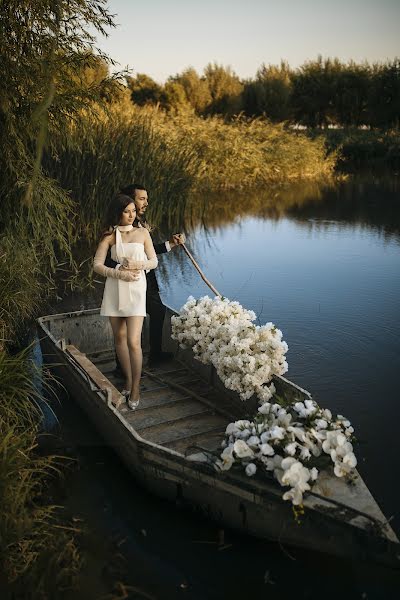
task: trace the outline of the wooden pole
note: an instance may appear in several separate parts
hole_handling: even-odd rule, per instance
[[[194,266],[199,273],[201,277],[208,287],[212,290],[214,294],[220,297],[222,297],[222,295],[211,283],[206,277],[190,252],[187,248],[185,244],[180,244],[180,245],[183,249]]]

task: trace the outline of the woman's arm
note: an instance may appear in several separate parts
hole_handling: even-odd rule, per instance
[[[93,262],[93,271],[103,276],[130,282],[131,281],[136,281],[137,279],[136,275],[130,271],[126,270],[123,270],[107,267],[104,265],[110,245],[109,236],[103,238],[100,242],[97,249]]]
[[[133,269],[140,270],[151,270],[156,268],[158,264],[158,261],[154,247],[151,237],[148,231],[144,228],[144,250],[148,260],[137,260],[130,258],[125,258],[123,262],[123,268],[129,270]]]

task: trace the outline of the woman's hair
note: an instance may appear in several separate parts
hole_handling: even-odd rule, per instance
[[[107,213],[106,219],[104,225],[105,225],[102,237],[109,235],[113,233],[113,228],[120,223],[122,216],[123,212],[128,205],[134,203],[132,197],[125,194],[119,193],[113,199],[110,203]]]

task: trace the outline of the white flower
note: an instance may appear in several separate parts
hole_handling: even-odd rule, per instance
[[[270,438],[271,440],[278,439],[283,439],[285,434],[285,429],[281,427],[277,426],[275,426],[271,428],[270,433]]]
[[[235,453],[238,458],[243,458],[252,457],[254,454],[250,447],[242,440],[237,440],[234,444],[233,449]]]
[[[264,402],[261,406],[258,407],[258,412],[259,412],[266,415],[269,414],[271,406],[272,405],[268,402]]]
[[[262,445],[261,443],[260,449],[261,453],[266,456],[272,456],[276,453],[275,452],[272,446],[271,446],[267,443],[263,443]]]
[[[309,449],[306,447],[302,447],[301,451],[300,452],[300,459],[303,460],[307,460],[311,457],[311,453]]]
[[[297,446],[299,445],[295,442],[293,442],[285,446],[285,452],[293,457],[296,452]]]
[[[252,436],[248,438],[247,443],[253,450],[258,447],[259,443],[260,443],[260,439],[258,436],[252,435]]]
[[[221,453],[220,458],[221,456],[221,461],[216,461],[218,462],[218,466],[223,470],[229,470],[234,462],[233,450],[233,446],[231,445],[230,445]]]
[[[303,496],[301,490],[298,488],[291,488],[291,489],[283,494],[283,500],[291,500],[293,505],[301,505],[303,502]]]
[[[257,469],[256,465],[253,463],[249,463],[246,467],[245,471],[247,476],[252,476],[256,473]]]

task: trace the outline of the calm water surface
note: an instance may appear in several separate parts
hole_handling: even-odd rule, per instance
[[[222,294],[257,312],[259,324],[272,321],[281,329],[289,346],[287,377],[309,390],[320,404],[345,415],[353,422],[360,443],[356,449],[361,473],[395,529],[400,535],[400,514],[397,483],[400,472],[400,439],[397,422],[400,415],[398,381],[400,340],[400,207],[397,182],[393,180],[351,182],[324,189],[316,187],[291,188],[279,193],[236,198],[231,195],[209,198],[207,206],[196,205],[187,231],[188,245],[211,281]],[[228,546],[220,551],[217,528],[204,520],[182,512],[138,488],[113,453],[103,446],[81,412],[68,409],[61,416],[64,437],[75,449],[83,465],[79,475],[72,476],[65,496],[105,538],[126,539],[122,548],[133,579],[156,598],[235,598],[252,592],[267,598],[290,598],[294,593],[301,598],[320,598],[323,586],[325,599],[349,592],[346,598],[395,598],[398,580],[382,570],[361,569],[343,561],[322,558],[303,552],[290,556],[276,544],[244,538],[228,532]],[[158,274],[164,302],[178,309],[189,297],[211,294],[180,248],[161,257]],[[82,304],[88,306],[94,301],[87,298]]]
[[[204,217],[208,225],[199,225],[191,234],[188,243],[209,279],[222,294],[255,311],[260,325],[271,320],[281,329],[289,347],[287,377],[308,390],[320,404],[346,416],[353,422],[360,444],[358,451],[360,470],[388,516],[394,516],[393,525],[400,534],[400,503],[395,489],[400,471],[400,438],[397,434],[396,419],[400,417],[398,378],[400,366],[400,196],[396,182],[348,182],[322,191],[316,196],[307,197],[299,204],[291,204],[282,214],[269,216],[261,206],[258,214],[243,214],[229,196],[225,200],[233,212],[231,221],[212,227],[212,206]],[[187,259],[175,251],[161,258],[165,273],[161,280],[164,300],[173,307],[180,307],[190,294],[196,297],[211,293]]]

